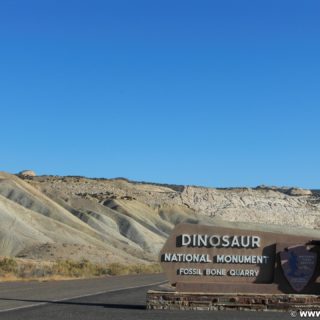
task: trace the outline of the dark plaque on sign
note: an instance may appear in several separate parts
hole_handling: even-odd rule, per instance
[[[284,251],[280,253],[281,263],[282,268],[285,276],[293,289],[297,292],[302,291],[308,284],[314,274],[317,262],[317,253],[308,251],[305,245],[297,245],[288,248]]]

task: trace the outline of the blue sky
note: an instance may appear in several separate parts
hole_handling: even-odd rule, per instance
[[[0,73],[1,146],[0,170],[15,172],[25,169],[33,169],[39,174],[82,175],[92,177],[125,177],[136,180],[221,187],[232,186],[255,186],[260,184],[320,188],[320,128],[320,5],[320,1],[272,1],[233,1],[127,0],[102,1],[40,0],[1,0],[0,5]]]

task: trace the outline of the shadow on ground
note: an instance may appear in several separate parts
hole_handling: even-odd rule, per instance
[[[62,301],[42,300],[21,299],[5,298],[0,298],[0,301],[15,301],[20,302],[41,303],[47,304],[68,305],[73,305],[99,307],[117,309],[122,309],[141,310],[145,310],[146,306],[144,305],[128,304],[118,304],[98,303],[77,302],[67,301]]]

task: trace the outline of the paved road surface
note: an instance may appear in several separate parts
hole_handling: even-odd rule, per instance
[[[139,320],[147,319],[160,320],[175,319],[179,320],[208,319],[252,319],[292,319],[288,313],[233,312],[235,311],[218,312],[196,311],[153,311],[145,309],[146,293],[148,289],[157,289],[156,283],[164,282],[164,275],[145,275],[138,276],[111,277],[104,279],[65,281],[38,283],[22,283],[0,284],[0,320],[7,320],[73,320],[96,320],[103,319],[122,320],[126,319]]]

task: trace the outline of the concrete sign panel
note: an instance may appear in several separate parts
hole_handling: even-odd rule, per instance
[[[160,260],[163,268],[171,284],[176,286],[178,290],[198,291],[227,290],[239,290],[243,292],[250,292],[256,290],[263,290],[271,293],[289,291],[295,292],[308,288],[308,284],[316,275],[320,268],[317,253],[318,247],[313,245],[307,246],[313,239],[312,238],[267,232],[200,225],[194,224],[181,224],[176,226],[160,253]],[[287,266],[287,262],[290,252],[297,255],[297,268],[295,275],[291,274]],[[303,244],[304,249],[292,249],[296,244]],[[279,250],[286,250],[281,259]],[[299,272],[301,280],[297,280]],[[318,290],[311,286],[313,291]],[[264,285],[259,287],[256,285]]]

